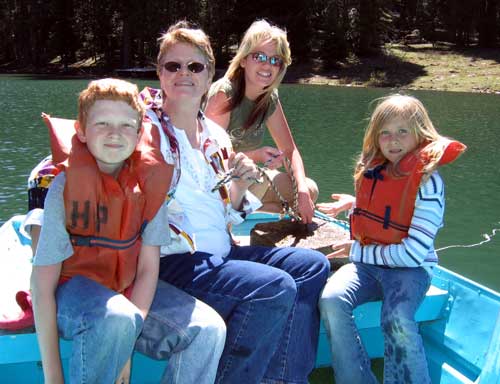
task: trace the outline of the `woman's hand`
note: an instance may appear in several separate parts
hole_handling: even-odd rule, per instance
[[[332,217],[336,217],[340,213],[344,211],[348,210],[352,208],[355,202],[355,197],[351,195],[347,194],[332,194],[331,198],[338,201],[331,203],[318,203],[316,206],[318,210]]]
[[[263,166],[272,169],[277,169],[283,165],[284,153],[280,150],[276,148],[268,146],[265,146],[258,149],[259,155],[258,153],[259,162],[263,163]]]
[[[333,259],[348,258],[354,240],[341,240],[343,241],[338,241],[332,244],[331,247],[333,251],[332,253],[325,255],[329,259]]]
[[[298,194],[298,210],[302,220],[306,224],[311,223],[314,213],[314,204],[311,199],[308,191],[303,192],[299,191]]]
[[[228,165],[230,169],[232,168],[234,169],[232,173],[233,177],[232,183],[237,185],[240,190],[247,190],[249,186],[260,179],[260,173],[254,161],[243,153],[239,152],[240,153],[232,153],[229,158]]]

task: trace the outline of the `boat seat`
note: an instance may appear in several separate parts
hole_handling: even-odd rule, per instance
[[[379,358],[383,357],[384,351],[383,337],[380,325],[382,302],[376,301],[363,304],[354,310],[354,314],[355,322],[368,354],[370,358]],[[431,285],[424,300],[417,311],[415,318],[418,323],[435,320],[442,318],[448,301],[448,291],[441,289],[434,285]],[[329,343],[326,331],[322,323],[320,329],[316,367],[331,366],[331,355]]]
[[[15,332],[0,331],[0,376],[4,384],[3,378],[10,377],[10,373],[15,373],[15,382],[43,382],[43,376],[40,355],[36,335],[33,328]],[[354,311],[355,321],[370,357],[374,358],[383,356],[383,338],[380,328],[381,301],[363,304]],[[430,287],[423,302],[416,314],[416,321],[423,322],[440,319],[448,302],[448,292],[437,287],[437,281],[433,281],[434,285]],[[155,361],[139,353],[134,353],[132,380],[146,384],[142,378],[135,376],[146,370],[151,376],[159,379],[152,382],[158,382],[165,367],[165,361]],[[321,324],[316,366],[318,367],[330,365],[331,356],[328,339],[325,328]],[[71,351],[71,341],[60,339],[61,360],[66,368]],[[249,243],[249,236],[242,236],[239,232],[239,239],[241,246]],[[17,375],[21,374],[25,375],[25,380]]]
[[[41,373],[40,356],[36,336],[33,329],[29,329],[22,332],[0,332],[0,365],[36,363]],[[381,301],[365,303],[354,310],[355,321],[370,358],[383,357],[383,338],[380,327]],[[427,293],[426,297],[416,313],[416,321],[422,322],[440,319],[448,301],[448,292],[435,286],[431,286]],[[321,324],[316,367],[329,366],[331,359],[329,344],[325,328]],[[165,362],[154,362],[141,354],[135,353],[134,360],[135,365],[147,364],[149,368],[155,367],[160,375],[165,366]],[[71,342],[60,339],[61,357],[63,361],[69,358],[71,350]]]

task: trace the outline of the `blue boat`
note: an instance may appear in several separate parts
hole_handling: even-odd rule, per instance
[[[458,383],[479,384],[500,384],[500,294],[464,277],[442,267],[436,267],[431,286],[416,315],[424,342],[431,376],[433,384],[454,384]],[[43,383],[42,367],[34,328],[16,332],[0,331],[0,383],[10,383]],[[31,249],[29,240],[22,232],[20,226],[24,216],[16,216],[4,224],[0,229],[0,235],[3,259],[0,265],[0,280],[6,285],[5,278],[14,289],[27,289],[30,267]],[[371,359],[383,357],[383,339],[380,327],[381,302],[369,302],[355,309],[355,320]],[[165,362],[153,360],[136,352],[133,359],[132,370],[132,383],[158,383],[165,366]],[[277,220],[279,215],[257,213],[249,216],[244,223],[234,228],[233,233],[243,239],[248,237],[251,229],[257,223]],[[318,367],[330,366],[330,352],[326,331],[321,326],[316,365]],[[66,373],[71,347],[71,342],[60,339],[61,356]],[[0,297],[14,293],[3,290]],[[11,279],[16,273],[18,278]],[[329,225],[341,225],[333,222]]]

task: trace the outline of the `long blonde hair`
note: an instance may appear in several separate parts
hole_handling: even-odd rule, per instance
[[[224,112],[230,111],[237,107],[241,102],[245,94],[245,82],[244,69],[241,65],[242,61],[246,59],[249,54],[253,53],[255,48],[261,44],[270,41],[276,43],[278,55],[282,58],[283,64],[278,75],[273,82],[262,95],[257,98],[254,108],[243,126],[244,130],[254,124],[258,117],[265,113],[269,105],[272,92],[279,86],[286,72],[287,67],[291,64],[291,53],[286,31],[263,20],[257,20],[251,24],[245,33],[237,52],[231,61],[227,71],[225,77],[231,81],[235,87],[235,92],[229,103],[228,107]]]
[[[356,165],[354,175],[355,184],[359,181],[367,169],[371,168],[375,165],[385,161],[378,142],[380,131],[389,123],[395,119],[400,119],[406,123],[411,132],[417,138],[417,148],[426,143],[425,151],[427,160],[423,170],[424,178],[429,176],[436,168],[444,152],[447,142],[445,138],[438,133],[429,117],[427,110],[419,100],[411,96],[399,94],[394,94],[389,96],[379,99],[375,109],[372,114],[364,136],[362,150]],[[396,176],[400,175],[397,163],[389,170]]]

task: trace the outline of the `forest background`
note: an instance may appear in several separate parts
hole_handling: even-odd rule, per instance
[[[500,32],[500,0],[288,0],[284,1],[260,0],[153,0],[145,1],[123,0],[0,0],[0,55],[0,73],[46,73],[62,75],[103,76],[120,69],[153,67],[158,49],[157,39],[173,22],[184,19],[194,22],[207,32],[211,39],[220,76],[227,65],[243,33],[255,19],[264,18],[288,30],[294,64],[290,67],[285,81],[311,83],[380,86],[474,91],[500,93],[500,51],[498,47]]]

